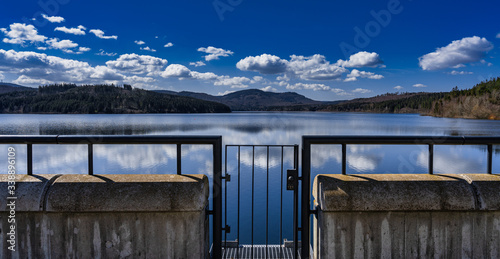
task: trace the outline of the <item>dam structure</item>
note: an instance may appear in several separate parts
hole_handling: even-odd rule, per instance
[[[223,144],[222,136],[179,136],[157,135],[134,136],[106,135],[13,135],[0,137],[0,145],[9,148],[13,145],[26,145],[26,174],[16,173],[15,158],[9,154],[7,168],[0,168],[0,226],[1,258],[486,258],[500,258],[500,175],[493,173],[494,145],[500,145],[500,137],[456,136],[302,136],[302,143],[281,145],[255,145]],[[172,174],[96,174],[94,170],[95,145],[172,145],[176,147],[176,171]],[[347,174],[348,148],[352,145],[417,145],[426,147],[428,172],[424,174],[399,172],[378,174]],[[54,174],[50,172],[33,174],[33,145],[87,145],[87,174]],[[457,174],[434,174],[434,148],[440,145],[478,145],[485,149],[486,173],[462,171]],[[333,145],[341,147],[340,168],[331,168],[331,172],[313,175],[311,150],[322,145]],[[203,145],[211,149],[211,156],[204,172],[183,172],[182,148],[189,145]],[[279,159],[271,160],[270,153],[278,154]],[[259,151],[265,159],[255,159]]]

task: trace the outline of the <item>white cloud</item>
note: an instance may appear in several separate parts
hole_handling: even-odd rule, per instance
[[[301,79],[310,80],[330,80],[337,79],[341,77],[343,73],[349,72],[348,70],[335,64],[330,64],[323,55],[315,54],[315,55],[308,57],[293,55],[292,54],[291,59],[288,63],[288,71],[293,74],[300,77]]]
[[[198,48],[198,51],[203,52],[209,54],[204,56],[204,57],[206,61],[217,60],[220,58],[218,57],[226,57],[235,53],[229,50],[225,50],[221,48],[217,48],[212,46],[206,47],[208,48],[202,47]]]
[[[219,86],[231,86],[231,88],[246,88],[249,86],[245,84],[248,83],[251,81],[249,78],[243,77],[234,77],[224,76],[220,76],[214,84],[214,85]]]
[[[371,72],[362,71],[356,70],[358,69],[353,69],[344,81],[346,82],[355,81],[359,78],[378,79],[380,79],[385,78],[381,75],[375,74]]]
[[[148,46],[144,47],[142,47],[139,49],[152,52],[156,52],[156,50],[151,48]]]
[[[170,64],[161,74],[161,76],[165,78],[171,77],[184,78],[191,78],[191,70],[184,66],[179,64]]]
[[[202,61],[198,61],[196,62],[190,62],[189,65],[197,67],[203,66],[207,65]]]
[[[117,40],[118,36],[115,35],[111,36],[105,36],[104,33],[105,35],[104,31],[103,31],[99,29],[91,29],[89,32],[94,34],[97,37],[103,39],[113,39]]]
[[[140,55],[133,53],[135,54],[125,54],[121,55],[118,59],[106,62],[106,65],[111,68],[119,71],[132,73],[137,74],[147,74],[148,76],[155,75],[159,74],[163,68],[168,62],[167,60],[147,55]]]
[[[0,80],[4,80],[5,78],[5,77],[1,72],[0,74]]]
[[[84,26],[80,25],[76,28],[68,28],[64,26],[60,27],[57,27],[53,30],[56,31],[60,31],[68,34],[79,35],[86,35],[86,31],[85,33],[86,28]]]
[[[87,52],[91,50],[91,48],[85,47],[79,47],[79,50],[77,51],[82,52]]]
[[[167,48],[169,47],[172,47],[174,44],[171,42],[168,43],[163,46]]]
[[[404,88],[405,87],[403,87],[399,85],[397,86],[395,86],[394,89],[398,90],[398,91]]]
[[[25,75],[22,75],[17,78],[17,79],[13,81],[13,83],[21,85],[46,85],[54,83],[55,82],[43,79],[37,79],[31,78]]]
[[[456,40],[444,47],[439,48],[434,52],[429,53],[419,58],[419,65],[424,70],[436,70],[454,67],[467,63],[478,62],[485,56],[487,52],[493,49],[493,44],[485,38],[475,36],[461,39],[462,40]]]
[[[353,95],[349,93],[342,89],[336,88],[331,88],[333,89],[329,90],[337,95],[344,96],[349,95]]]
[[[145,42],[141,40],[137,41],[137,40],[133,42],[137,44],[137,45],[141,45],[145,44]]]
[[[413,87],[420,88],[424,88],[428,86],[420,83],[418,84],[414,84]]]
[[[78,47],[78,44],[70,40],[60,40],[57,38],[53,38],[51,39],[46,41],[50,48],[64,50]]]
[[[351,92],[355,93],[359,93],[363,94],[367,93],[371,93],[373,91],[366,89],[361,88],[357,88]]]
[[[200,73],[200,72],[195,71],[191,71],[190,74],[193,79],[206,80],[214,80],[219,78],[219,76],[211,72]]]
[[[262,81],[264,78],[261,76],[255,76],[251,79],[253,79],[253,81],[258,82]]]
[[[278,92],[278,91],[277,89],[270,86],[268,86],[266,87],[259,89],[266,92]]]
[[[496,38],[500,38],[500,34],[499,32],[496,36]]]
[[[17,44],[23,44],[26,42],[32,43],[39,42],[43,42],[48,38],[42,35],[39,35],[37,29],[33,25],[29,25],[18,23],[14,23],[9,26],[10,31],[4,28],[0,29],[6,36],[2,41],[6,43]]]
[[[350,56],[349,60],[345,61],[346,60],[338,60],[336,64],[343,67],[353,67],[357,68],[362,67],[374,67],[379,66],[383,64],[383,62],[380,58],[379,54],[378,54],[374,52],[370,53],[365,51],[362,51],[357,53]]]
[[[468,75],[473,74],[473,72],[463,71],[458,71],[454,70],[452,71],[448,74],[455,75]]]
[[[236,92],[234,91],[229,90],[224,92],[220,92],[216,95],[218,96],[222,96]]]
[[[287,68],[288,61],[282,59],[277,56],[267,54],[263,54],[259,56],[250,56],[243,59],[238,62],[236,66],[239,69],[243,71],[253,71],[258,72],[262,74],[275,74],[284,73]]]
[[[116,71],[105,66],[96,66],[94,69],[93,73],[90,76],[90,78],[106,80],[122,80],[126,77],[125,76],[121,74],[116,72]]]
[[[52,23],[60,23],[65,21],[66,20],[62,17],[58,16],[49,16],[45,14],[42,14],[42,17]]]
[[[304,90],[323,91],[327,91],[332,89],[330,87],[323,84],[309,84],[301,83],[297,83],[292,85],[291,84],[287,84],[286,89],[291,90]]]
[[[115,56],[118,54],[116,53],[111,53],[105,52],[103,49],[99,49],[101,50],[97,53],[95,53],[96,55],[103,56]]]
[[[47,47],[37,47],[38,50],[47,50]]]

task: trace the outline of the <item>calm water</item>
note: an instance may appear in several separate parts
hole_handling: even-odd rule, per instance
[[[453,119],[426,117],[413,114],[317,113],[234,113],[230,114],[120,115],[0,115],[0,134],[68,135],[81,134],[169,135],[222,135],[224,144],[300,144],[302,135],[461,135],[500,136],[500,121]],[[283,164],[280,148],[270,148],[268,164],[267,159],[267,149],[256,148],[254,158],[252,148],[242,148],[240,152],[241,166],[241,195],[240,240],[244,243],[251,243],[250,236],[242,233],[249,233],[251,228],[251,211],[252,183],[251,164],[255,160],[254,180],[255,216],[254,221],[255,243],[265,243],[266,192],[269,192],[269,243],[279,243],[279,210],[281,192],[283,196],[284,238],[292,239],[290,211],[292,207],[291,192],[280,191],[282,164],[284,171],[292,168],[293,156],[292,149],[284,149]],[[94,145],[94,172],[100,174],[153,174],[176,173],[176,147],[168,145]],[[348,147],[348,173],[427,173],[427,146],[399,146],[355,145]],[[86,145],[35,145],[33,149],[34,155],[34,173],[66,174],[87,172]],[[486,148],[479,146],[435,146],[434,169],[436,173],[484,173],[486,169]],[[211,177],[212,166],[210,146],[183,146],[183,173],[203,173]],[[314,146],[312,152],[313,176],[319,173],[340,173],[341,146]],[[232,225],[232,233],[227,236],[232,240],[236,239],[237,181],[237,148],[228,148],[227,171],[234,176],[228,187],[228,225]],[[18,173],[26,173],[26,146],[16,145]],[[0,145],[0,167],[0,173],[7,173],[7,145]],[[499,148],[495,147],[493,166],[494,173],[500,173]],[[267,191],[266,184],[268,180],[271,187]],[[267,170],[269,166],[269,181]]]

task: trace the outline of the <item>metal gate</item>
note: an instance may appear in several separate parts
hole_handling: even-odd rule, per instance
[[[299,197],[299,179],[298,174],[299,162],[299,145],[225,145],[224,175],[220,177],[224,181],[221,195],[223,199],[222,206],[220,210],[222,221],[220,245],[214,238],[212,253],[212,258],[300,258],[299,225],[300,216]],[[220,249],[220,254],[214,253],[218,245]]]

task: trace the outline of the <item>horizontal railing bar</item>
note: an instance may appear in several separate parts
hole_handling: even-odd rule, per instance
[[[242,145],[230,144],[231,145],[226,145],[224,146],[231,147],[295,147],[295,145],[254,145],[246,144]]]
[[[127,135],[126,136],[120,135],[45,135],[41,136],[35,135],[5,135],[0,137],[0,144],[187,144],[212,145],[217,143],[221,138],[221,136],[174,136],[152,135],[143,136]]]
[[[496,144],[500,144],[500,137],[464,136],[445,136],[447,137],[439,136],[303,136],[303,141],[304,145],[327,144],[367,144],[404,145],[426,145],[430,144],[439,145],[477,145]]]

